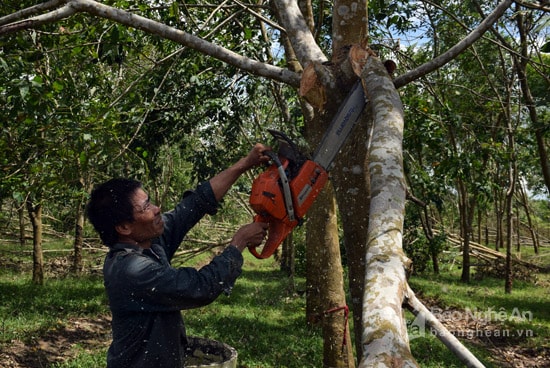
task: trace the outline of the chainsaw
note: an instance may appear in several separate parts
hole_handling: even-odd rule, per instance
[[[254,218],[254,222],[264,222],[269,224],[268,237],[260,253],[256,250],[257,246],[248,246],[249,251],[258,259],[264,259],[270,257],[293,229],[303,223],[304,216],[328,180],[328,173],[337,154],[343,146],[357,122],[366,103],[363,89],[360,82],[357,82],[336,114],[323,138],[311,158],[301,152],[298,146],[284,133],[274,130],[268,130],[278,142],[278,152],[270,151],[263,152],[270,158],[270,166],[253,181],[249,203],[256,214]]]

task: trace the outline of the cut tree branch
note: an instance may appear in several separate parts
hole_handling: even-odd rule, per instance
[[[363,352],[359,367],[419,367],[411,353],[407,333],[406,325],[402,313],[402,303],[406,299],[407,285],[405,269],[410,263],[402,248],[403,221],[405,209],[405,181],[403,168],[402,145],[404,121],[402,103],[389,75],[379,58],[370,55],[365,50],[366,62],[361,72],[361,79],[365,93],[370,101],[370,106],[374,118],[372,138],[370,145],[368,165],[371,197],[367,235],[366,270],[363,303],[363,334],[362,338]]]
[[[406,305],[408,308],[416,317],[415,321],[421,324],[420,328],[426,328],[427,331],[433,331],[436,337],[464,363],[468,368],[484,368],[484,365],[451,333],[416,297],[413,291],[412,291],[409,286],[407,294]]]

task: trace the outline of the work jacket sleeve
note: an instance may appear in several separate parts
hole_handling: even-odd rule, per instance
[[[195,190],[185,192],[182,199],[172,211],[163,214],[164,226],[164,234],[155,242],[164,247],[168,259],[171,260],[174,254],[180,245],[188,231],[196,224],[207,214],[212,215],[216,214],[219,204],[216,200],[209,182],[207,181],[198,185]]]
[[[159,262],[144,254],[132,254],[122,255],[118,261],[122,267],[117,267],[117,275],[112,275],[112,280],[120,286],[108,289],[115,290],[110,294],[111,305],[116,311],[117,307],[127,311],[160,312],[187,309],[203,306],[211,303],[223,292],[229,293],[242,270],[243,258],[241,252],[233,246],[229,246],[219,255],[213,258],[211,262],[198,270],[192,267],[174,268],[165,262]]]

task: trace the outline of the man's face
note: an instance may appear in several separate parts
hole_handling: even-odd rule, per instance
[[[129,224],[131,231],[130,238],[141,244],[146,243],[162,234],[164,230],[164,223],[162,219],[160,208],[150,202],[149,197],[143,189],[138,188],[134,193],[131,199],[134,209],[134,222]]]

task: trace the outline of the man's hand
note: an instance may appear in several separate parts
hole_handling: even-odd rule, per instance
[[[260,222],[255,222],[242,226],[234,235],[230,244],[234,246],[242,252],[245,249],[249,246],[257,246],[261,244],[267,234],[268,224]]]
[[[271,150],[271,148],[260,143],[256,143],[248,155],[243,158],[243,170],[247,170],[261,164],[269,161],[269,157],[263,154],[266,151]]]
[[[269,157],[264,155],[263,152],[271,149],[269,147],[257,142],[247,156],[241,158],[239,161],[209,180],[214,194],[217,201],[220,201],[240,175],[253,167],[269,160]]]

